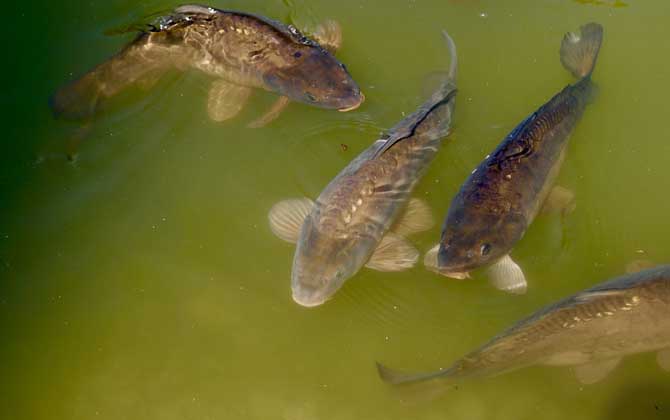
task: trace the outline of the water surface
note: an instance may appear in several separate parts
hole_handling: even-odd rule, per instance
[[[294,2],[294,19],[309,22],[327,17],[339,20],[345,33],[340,55],[367,96],[366,104],[352,113],[336,113],[296,104],[267,128],[253,130],[244,127],[274,101],[272,94],[258,92],[240,117],[222,125],[209,121],[205,109],[208,78],[194,73],[168,78],[147,95],[134,90],[110,104],[109,111],[91,126],[73,164],[63,157],[76,125],[52,119],[46,101],[56,87],[116,52],[133,35],[107,36],[103,32],[176,5],[176,1],[90,1],[13,3],[5,14],[9,53],[5,71],[6,136],[0,163],[0,352],[0,418],[17,419],[283,419],[287,420],[404,419],[553,419],[594,420],[670,418],[670,377],[658,369],[651,354],[629,358],[603,383],[582,387],[567,368],[531,368],[503,376],[465,383],[436,395],[408,395],[380,382],[373,367],[375,359],[410,370],[431,369],[450,363],[514,321],[552,301],[623,272],[626,264],[638,258],[667,263],[670,249],[667,106],[669,10],[664,0],[626,2],[537,0],[506,2],[493,0],[337,1]],[[530,279],[527,296],[508,296],[489,287],[483,277],[464,283],[436,276],[421,267],[402,273],[361,272],[327,305],[307,310],[291,302],[289,282],[293,248],[273,237],[266,223],[267,210],[279,199],[302,196],[316,197],[329,180],[378,135],[421,104],[428,74],[446,67],[447,55],[438,30],[446,28],[459,46],[459,92],[454,131],[415,193],[429,202],[440,222],[460,184],[472,170],[519,121],[572,80],[559,64],[558,49],[563,33],[593,19],[605,27],[605,40],[594,76],[601,92],[576,129],[558,182],[576,192],[577,209],[563,220],[558,216],[539,217],[513,254]],[[293,12],[280,0],[233,0],[210,5],[248,11],[284,20]],[[439,237],[439,224],[413,239],[423,252]]]

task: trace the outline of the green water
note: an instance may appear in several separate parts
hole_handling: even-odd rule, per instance
[[[340,55],[368,98],[359,110],[342,114],[294,104],[269,127],[255,130],[244,127],[275,100],[271,94],[259,92],[239,118],[224,125],[210,122],[205,112],[208,78],[195,73],[162,81],[152,93],[132,92],[117,101],[90,129],[74,164],[62,158],[75,125],[52,119],[46,98],[56,87],[117,51],[132,35],[109,37],[102,32],[177,3],[156,0],[141,2],[115,0],[14,4],[5,7],[5,133],[0,165],[0,412],[1,419],[281,419],[285,420],[406,419],[670,419],[670,376],[657,368],[652,354],[630,357],[604,382],[582,387],[568,368],[530,368],[502,376],[468,382],[439,393],[408,394],[381,383],[374,368],[375,359],[408,370],[433,369],[450,363],[516,320],[554,300],[618,274],[635,258],[667,263],[670,247],[667,107],[669,8],[664,0],[626,2],[537,0],[311,1],[297,15],[340,20],[345,33]],[[352,158],[421,102],[428,74],[446,67],[446,53],[438,30],[446,27],[458,44],[460,65],[455,129],[415,193],[429,202],[440,221],[463,179],[520,120],[572,80],[557,59],[562,34],[592,19],[605,26],[605,39],[594,77],[601,91],[574,134],[558,183],[576,192],[577,209],[563,220],[558,216],[539,217],[513,253],[530,280],[526,296],[510,296],[492,289],[482,277],[464,283],[433,275],[420,266],[404,273],[359,272],[329,303],[309,310],[291,302],[289,283],[293,247],[273,237],[265,221],[268,208],[286,197],[315,196]],[[211,6],[249,11],[284,20],[291,13],[280,0],[214,1]],[[425,252],[438,239],[440,222],[435,228],[412,239]]]

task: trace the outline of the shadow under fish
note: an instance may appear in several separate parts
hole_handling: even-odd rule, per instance
[[[330,182],[315,201],[306,198],[282,201],[272,207],[268,216],[271,229],[281,239],[297,244],[292,270],[292,298],[299,304],[307,307],[320,305],[333,296],[346,280],[358,272],[363,266],[382,271],[398,271],[410,268],[416,264],[419,253],[404,237],[409,234],[429,229],[434,224],[428,205],[417,199],[410,199],[411,192],[435,156],[445,136],[449,133],[455,101],[456,51],[452,39],[444,32],[451,54],[450,69],[440,86],[418,110],[400,122],[384,136],[377,140],[350,163]]]
[[[481,267],[488,267],[488,274],[495,287],[513,293],[525,293],[527,285],[523,272],[509,255],[516,243],[521,239],[541,208],[562,207],[566,211],[574,208],[573,193],[562,187],[552,188],[564,158],[569,137],[591,99],[594,89],[591,77],[602,41],[603,29],[598,23],[590,23],[581,27],[581,34],[568,33],[561,42],[560,55],[562,65],[580,80],[568,86],[519,124],[478,167],[474,169],[451,202],[439,243],[426,254],[425,265],[431,270],[448,277],[461,279],[469,277],[469,272]]]
[[[335,21],[328,21],[318,27],[313,35],[316,41],[305,36],[294,27],[261,16],[240,12],[220,10],[199,5],[185,5],[175,9],[172,14],[160,18],[142,32],[120,52],[71,83],[60,88],[49,100],[54,116],[75,120],[86,119],[95,115],[104,101],[132,85],[150,88],[169,70],[197,69],[214,78],[208,96],[207,107],[210,118],[215,121],[223,121],[233,118],[242,110],[255,87],[282,95],[267,113],[253,122],[249,126],[262,126],[275,119],[291,100],[323,108],[344,111],[356,109],[364,100],[364,96],[344,65],[331,54],[341,45],[341,29]]]
[[[657,360],[662,369],[670,372],[670,266],[666,265],[619,277],[583,291],[543,308],[495,337],[486,344],[457,361],[448,368],[429,373],[408,374],[392,370],[378,363],[378,371],[384,381],[395,384],[423,381],[432,379],[455,380],[474,377],[492,376],[534,365],[573,366],[578,380],[585,385],[598,382],[617,366],[623,357],[639,353],[657,351]]]

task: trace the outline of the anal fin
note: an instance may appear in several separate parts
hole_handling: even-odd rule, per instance
[[[382,239],[375,251],[368,261],[365,266],[374,270],[386,272],[402,271],[413,267],[417,262],[419,255],[418,250],[403,238],[392,233],[387,233]]]
[[[208,112],[209,116],[213,121],[220,122],[225,121],[234,117],[243,109],[247,102],[251,92],[251,88],[241,86],[233,84],[224,80],[217,80],[212,83],[208,97]]]
[[[584,384],[593,384],[605,378],[620,362],[622,358],[614,358],[581,365],[575,367],[575,373],[578,380]]]
[[[527,287],[525,276],[518,264],[515,263],[509,255],[505,255],[505,256],[489,267],[488,272],[491,284],[498,289],[513,294],[522,294],[526,293]]]
[[[275,235],[286,242],[296,243],[298,239],[304,221],[311,211],[314,205],[313,201],[307,198],[289,199],[278,202],[269,210],[268,217],[270,228]]]
[[[424,200],[416,198],[411,198],[408,203],[404,212],[392,228],[393,232],[399,235],[403,236],[428,230],[434,226],[434,221],[432,213],[429,206]]]

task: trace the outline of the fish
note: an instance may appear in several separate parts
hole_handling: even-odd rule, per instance
[[[436,155],[443,140],[449,133],[455,101],[456,89],[455,85],[457,62],[455,43],[445,31],[443,34],[450,51],[450,65],[439,86],[415,112],[403,119],[355,158],[328,184],[315,201],[308,198],[283,200],[273,206],[268,215],[271,230],[279,238],[296,244],[291,277],[292,298],[295,302],[306,307],[318,306],[330,299],[343,284],[364,266],[381,271],[400,271],[414,267],[420,254],[405,238],[409,234],[430,229],[433,225],[432,213],[426,203],[411,196],[412,191]]]
[[[663,370],[670,371],[670,265],[661,265],[650,269],[618,277],[582,291],[541,309],[496,336],[487,343],[458,360],[448,368],[429,373],[409,374],[395,371],[377,362],[378,372],[383,380],[391,384],[409,383],[434,379],[451,380],[498,375],[534,365],[572,366],[579,381],[585,384],[595,383],[603,379],[619,364],[623,357],[640,353],[657,352],[657,361]]]
[[[579,81],[566,87],[522,121],[502,141],[471,173],[452,200],[443,227],[439,244],[427,252],[424,261],[427,268],[442,275],[458,279],[468,278],[472,270],[487,266],[491,283],[498,289],[517,294],[526,293],[527,281],[520,267],[510,256],[513,246],[520,240],[545,203],[560,203],[567,208],[574,207],[574,193],[561,186],[552,187],[564,159],[569,137],[593,97],[596,88],[591,79],[603,38],[603,27],[596,23],[589,23],[580,27],[580,34],[568,32],[561,42],[560,55],[561,62]]]
[[[233,118],[243,109],[254,89],[261,89],[281,95],[267,114],[249,124],[254,127],[265,125],[277,117],[291,100],[322,108],[346,112],[358,108],[363,102],[365,97],[345,66],[332,55],[342,42],[341,27],[334,21],[327,21],[316,28],[312,40],[295,28],[262,16],[243,12],[223,10],[197,5],[183,5],[149,25],[118,53],[79,78],[58,89],[49,100],[54,116],[72,120],[82,120],[96,116],[105,100],[133,85],[150,88],[169,70],[185,71],[191,69],[201,71],[213,78],[208,94],[207,104],[208,114],[212,120],[219,122]]]

